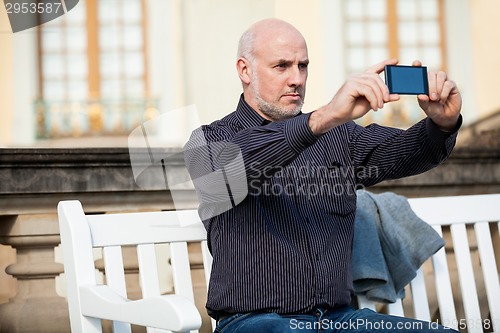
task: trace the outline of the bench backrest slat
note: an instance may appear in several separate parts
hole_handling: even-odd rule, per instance
[[[481,318],[479,304],[477,296],[477,291],[473,268],[470,253],[469,243],[465,224],[455,224],[450,227],[453,241],[453,245],[457,266],[465,314],[467,318]],[[470,325],[469,333],[483,332],[482,327],[478,327],[481,325]]]
[[[474,225],[477,241],[480,260],[483,264],[481,265],[483,273],[489,308],[491,313],[500,313],[500,286],[498,272],[489,224],[488,222],[479,222]],[[500,332],[500,323],[497,321],[493,321],[492,324],[495,332]]]
[[[455,307],[455,303],[452,290],[450,274],[447,261],[445,248],[441,248],[432,258],[432,263],[434,271],[436,288],[436,292],[441,318],[441,323],[454,328],[458,328],[458,322]],[[443,237],[442,227],[439,225],[434,225],[433,227],[440,236]]]
[[[411,285],[411,289],[414,311],[414,318],[421,320],[430,321],[431,319],[429,308],[429,303],[425,284],[424,275],[422,268],[418,269],[416,277],[412,280]]]
[[[106,284],[108,285],[120,295],[126,298],[127,294],[125,280],[125,276],[122,253],[120,246],[111,246],[103,248],[103,259],[105,263],[105,270]],[[131,325],[128,323],[113,321],[113,332],[131,333]]]
[[[194,297],[191,277],[189,256],[188,255],[188,248],[186,242],[171,243],[171,256],[173,277],[175,289],[176,294],[179,294],[186,297],[194,302]]]

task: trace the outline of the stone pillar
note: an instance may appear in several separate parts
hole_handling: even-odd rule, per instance
[[[1,324],[0,333],[15,333],[19,332],[28,333],[55,333],[62,332],[66,333],[70,331],[69,318],[66,299],[56,294],[55,278],[63,272],[63,265],[54,261],[54,249],[60,242],[57,218],[55,214],[45,215],[0,216],[0,243],[12,246],[16,251],[16,263],[7,267],[6,272],[17,280],[17,293],[8,303],[0,305],[0,320]]]

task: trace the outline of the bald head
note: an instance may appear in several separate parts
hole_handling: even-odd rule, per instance
[[[289,38],[294,40],[303,42],[306,45],[305,39],[302,35],[294,26],[287,22],[279,19],[266,19],[256,22],[243,33],[239,41],[237,57],[243,57],[251,61],[255,60],[255,51],[263,47],[264,48],[269,47],[270,42],[280,39]]]
[[[239,45],[236,67],[242,84],[245,101],[257,112],[265,118],[273,121],[287,119],[299,113],[304,102],[308,63],[307,46],[304,38],[298,30],[290,24],[284,21],[276,19],[267,19],[253,24],[241,37]]]

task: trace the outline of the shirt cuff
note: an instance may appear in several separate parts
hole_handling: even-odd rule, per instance
[[[309,119],[311,112],[306,114],[300,114],[286,121],[285,126],[285,137],[288,143],[293,150],[298,154],[299,154],[308,147],[315,143],[319,138],[313,133],[309,125]]]
[[[443,131],[429,118],[426,119],[426,126],[427,132],[431,140],[437,144],[441,145],[445,144],[447,140],[451,137],[456,135],[462,124],[463,120],[462,115],[460,115],[457,121],[455,128],[451,131]]]

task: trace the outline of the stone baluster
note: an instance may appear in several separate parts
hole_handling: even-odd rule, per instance
[[[70,331],[67,301],[56,293],[56,283],[55,278],[63,272],[63,265],[55,262],[54,249],[60,242],[59,231],[56,215],[34,215],[0,216],[0,243],[13,247],[16,251],[16,263],[7,267],[6,272],[17,280],[17,293],[9,302],[0,305],[0,319],[1,325],[0,332],[16,333],[20,332],[55,333],[62,332],[66,333]]]

